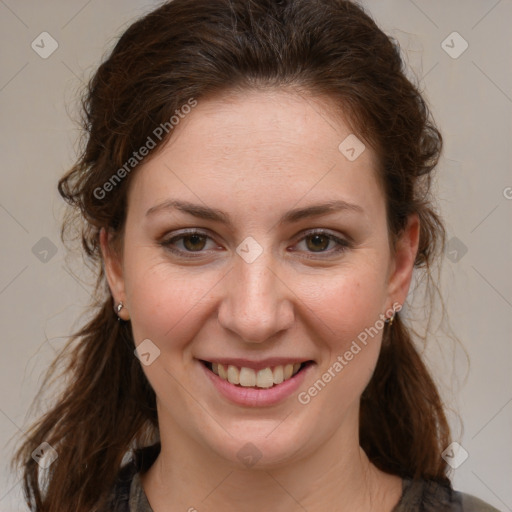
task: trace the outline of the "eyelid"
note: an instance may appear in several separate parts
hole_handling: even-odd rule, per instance
[[[339,235],[332,232],[326,228],[311,228],[300,232],[296,237],[297,240],[301,240],[308,236],[319,234],[327,237],[331,237],[339,240],[343,242],[350,243],[350,237],[343,235]]]

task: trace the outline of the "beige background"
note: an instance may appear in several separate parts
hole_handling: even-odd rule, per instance
[[[465,428],[462,432],[453,413],[454,436],[470,455],[453,473],[454,487],[479,496],[503,511],[512,511],[512,362],[511,351],[512,313],[512,151],[512,73],[511,0],[435,0],[370,0],[363,3],[383,29],[400,41],[412,71],[420,81],[447,143],[439,172],[438,190],[440,207],[446,219],[450,242],[444,262],[443,285],[452,326],[471,358],[469,371],[462,351],[440,334],[425,354],[432,363],[447,404],[460,413]],[[77,90],[127,24],[158,3],[144,0],[74,0],[68,1],[0,0],[1,73],[0,78],[1,165],[0,222],[2,245],[0,272],[1,355],[0,364],[0,430],[1,434],[0,511],[24,511],[18,476],[8,473],[7,460],[13,447],[10,437],[28,426],[27,410],[39,387],[41,376],[89,298],[87,287],[65,269],[64,250],[59,239],[59,221],[63,207],[56,190],[57,179],[73,162],[78,132],[72,120]],[[56,52],[43,60],[30,45],[45,30],[59,43]],[[455,31],[470,45],[465,52],[455,58],[464,44]]]

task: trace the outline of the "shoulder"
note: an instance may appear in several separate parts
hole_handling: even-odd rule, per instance
[[[123,466],[117,475],[115,483],[110,492],[105,506],[100,512],[129,512],[129,502],[131,485],[134,477],[137,473],[137,466],[133,460],[124,466]]]
[[[403,493],[400,501],[392,512],[410,512],[414,511],[431,512],[499,512],[498,510],[479,499],[471,495],[459,491],[455,491],[449,483],[420,479],[412,479],[406,478],[403,482]]]
[[[460,492],[456,492],[455,494],[459,495],[462,506],[462,512],[499,512],[499,510],[484,502],[478,498],[472,495],[466,493]]]
[[[157,444],[137,450],[132,460],[122,467],[118,472],[115,483],[109,494],[106,506],[101,512],[129,512],[132,510],[150,510],[152,509],[140,508],[137,504],[134,508],[134,504],[144,503],[142,499],[144,496],[138,478],[139,473],[147,471],[156,458],[160,450],[160,446],[158,442]]]

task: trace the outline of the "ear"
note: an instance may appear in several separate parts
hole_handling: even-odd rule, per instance
[[[388,274],[388,297],[391,301],[391,305],[396,302],[403,306],[409,290],[419,243],[420,227],[419,219],[417,214],[410,214],[407,224],[397,240],[395,246],[395,250],[391,257],[390,266]]]
[[[105,228],[100,229],[100,246],[103,260],[105,273],[107,280],[114,302],[115,306],[121,302],[125,305],[117,314],[124,320],[129,320],[128,308],[126,302],[126,297],[123,270],[121,259],[119,255],[113,246],[112,241],[112,236],[107,232]]]

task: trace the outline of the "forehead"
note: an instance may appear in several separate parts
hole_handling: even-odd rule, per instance
[[[373,197],[380,190],[375,170],[377,164],[375,154],[368,146],[359,154],[364,146],[353,133],[342,112],[331,100],[280,90],[252,90],[199,100],[197,106],[176,125],[168,142],[135,173],[130,191],[131,196],[148,208],[158,199],[165,200],[169,194],[185,196],[189,198],[221,201],[228,195],[237,194],[238,199],[252,202],[265,196],[267,203],[273,199],[276,204],[293,203],[320,195],[330,194],[333,200],[341,193],[361,199]]]

